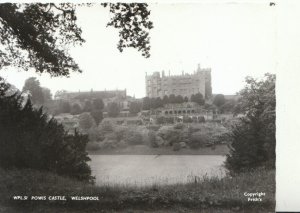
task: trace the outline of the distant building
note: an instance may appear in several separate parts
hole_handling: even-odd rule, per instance
[[[72,100],[76,99],[79,100],[96,99],[96,98],[105,99],[113,98],[124,99],[127,97],[126,90],[127,89],[123,90],[112,90],[96,91],[90,90],[92,91],[86,91],[80,92],[82,91],[74,92],[62,91],[58,91],[55,95],[55,99],[66,100]]]
[[[188,73],[180,75],[170,75],[166,76],[163,70],[161,77],[159,72],[155,72],[151,75],[145,77],[146,85],[146,96],[152,98],[160,97],[162,98],[166,95],[168,96],[172,94],[190,98],[192,94],[200,93],[207,99],[211,97],[212,93],[211,80],[211,69],[209,68],[205,69],[201,69],[199,64],[197,70],[192,74],[188,74]]]

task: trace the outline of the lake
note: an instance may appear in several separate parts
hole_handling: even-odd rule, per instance
[[[209,177],[214,176],[221,177],[225,175],[225,169],[223,165],[226,157],[219,155],[90,155],[91,160],[90,165],[92,170],[92,174],[96,177],[96,185],[108,185],[147,186],[155,184],[164,184],[185,183],[190,182],[195,180],[195,176],[200,177],[207,176]]]

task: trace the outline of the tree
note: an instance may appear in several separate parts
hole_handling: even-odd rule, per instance
[[[93,109],[91,112],[92,113],[90,113],[94,120],[97,126],[98,126],[100,122],[101,122],[103,118],[103,114],[102,110]]]
[[[184,97],[184,102],[188,102],[189,100],[187,96]]]
[[[0,48],[0,68],[8,66],[22,67],[25,71],[33,68],[40,73],[48,73],[54,76],[69,76],[71,71],[78,72],[82,72],[69,53],[70,46],[81,45],[84,41],[81,28],[76,25],[76,8],[80,6],[92,6],[92,4],[82,4],[62,3],[58,4],[50,3],[36,3],[26,4],[4,3],[0,5],[0,34],[1,44],[4,48]],[[118,49],[122,52],[124,48],[132,47],[142,52],[142,56],[149,57],[150,55],[149,30],[154,26],[149,19],[150,12],[146,3],[132,3],[128,4],[124,3],[104,3],[103,6],[108,8],[112,14],[111,19],[107,25],[119,29],[119,38]]]
[[[142,105],[143,110],[150,110],[151,106],[150,98],[148,97],[144,97],[143,100],[143,107]]]
[[[191,97],[191,101],[199,104],[200,105],[204,105],[205,103],[205,101],[202,94],[200,93],[195,93],[197,94],[193,94]]]
[[[86,101],[85,102],[83,110],[85,112],[91,112],[93,108],[93,106],[91,102],[91,101],[88,100]]]
[[[162,100],[164,105],[169,103],[169,98],[166,94],[163,98],[163,100]]]
[[[120,108],[118,104],[119,103],[113,102],[112,102],[108,104],[108,115],[111,117],[116,117],[118,116],[120,112]]]
[[[30,98],[33,104],[43,104],[45,100],[44,97],[44,95],[42,87],[40,86],[40,82],[35,77],[31,77],[26,80],[22,90],[24,92],[29,92],[30,94]]]
[[[177,95],[175,98],[176,103],[183,103],[184,101],[183,97],[181,95]]]
[[[42,91],[44,99],[44,103],[46,103],[52,100],[52,95],[50,89],[46,88],[47,87],[42,87]]]
[[[234,109],[235,109],[237,102],[236,104],[236,100],[232,99],[230,100],[226,100],[225,102],[220,108],[221,113],[234,113]]]
[[[73,115],[77,115],[81,113],[82,111],[82,110],[79,104],[76,103],[72,105],[71,110],[71,114]]]
[[[32,106],[30,99],[25,101],[19,93],[8,96],[4,95],[10,86],[0,77],[0,162],[0,167],[5,168],[28,168],[49,171],[65,176],[84,181],[92,181],[91,170],[87,163],[90,159],[85,150],[88,139],[86,135],[82,135],[75,131],[74,135],[67,134],[62,125],[57,123],[55,119],[51,119],[43,112],[42,108],[37,109]]]
[[[163,102],[161,98],[160,97],[156,97],[158,98],[153,99],[152,104],[153,102],[153,108],[155,109],[161,107],[163,107]]]
[[[59,103],[58,109],[58,113],[70,113],[71,111],[71,107],[69,102],[64,100],[61,100]]]
[[[135,115],[140,112],[142,108],[142,104],[139,102],[133,101],[135,102],[131,102],[129,106],[129,112],[134,115]]]
[[[239,93],[241,97],[238,101],[239,109],[239,113],[242,113],[245,117],[241,118],[239,123],[234,127],[229,135],[229,138],[231,142],[230,149],[230,153],[227,157],[226,162],[226,167],[233,172],[237,172],[261,166],[266,166],[271,168],[275,168],[275,142],[276,144],[275,131],[276,127],[275,125],[276,115],[275,110],[276,106],[275,89],[275,83],[276,77],[272,74],[266,74],[264,80],[259,80],[249,77],[246,78],[246,87]]]
[[[223,94],[218,94],[214,97],[213,104],[216,105],[217,107],[221,107],[224,103],[225,105],[225,100],[226,102],[225,97]]]
[[[93,110],[103,110],[104,106],[103,100],[99,98],[95,99],[94,99],[92,103],[92,106]]]
[[[169,97],[169,103],[176,103],[176,96],[173,94],[172,93]]]
[[[91,127],[95,126],[95,122],[93,118],[90,114],[91,113],[86,112],[82,113],[79,117],[79,125],[81,129],[86,130],[90,129]]]

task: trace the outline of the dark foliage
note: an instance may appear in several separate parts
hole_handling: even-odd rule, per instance
[[[29,168],[48,171],[85,181],[92,181],[91,170],[87,163],[90,160],[85,150],[88,139],[86,135],[82,135],[77,132],[73,135],[69,135],[64,130],[63,126],[47,116],[42,109],[34,109],[29,99],[26,103],[21,96],[17,94],[9,96],[3,96],[7,88],[7,84],[0,78],[0,139],[0,166],[4,168]]]
[[[102,110],[93,109],[91,112],[92,113],[90,113],[94,120],[97,126],[98,126],[100,122],[101,122],[103,118],[103,114]]]
[[[200,105],[204,105],[205,103],[205,101],[202,94],[200,93],[195,93],[197,94],[193,94],[191,97],[191,101],[199,104]]]
[[[266,74],[264,80],[258,80],[248,77],[246,80],[247,85],[240,93],[241,97],[238,102],[239,113],[244,115],[244,117],[240,119],[240,123],[233,127],[232,131],[229,135],[229,140],[231,141],[230,154],[227,156],[226,165],[229,170],[234,172],[238,172],[252,168],[263,166],[274,168],[275,166],[275,147],[276,141],[275,132],[276,128],[275,124],[276,116],[275,110],[276,106],[275,89],[275,75]]]
[[[73,115],[77,115],[83,112],[82,111],[82,110],[79,104],[76,103],[72,105],[71,110],[71,114]]]
[[[113,102],[111,103],[109,103],[108,106],[108,115],[111,117],[116,117],[118,116],[120,112],[120,108],[118,104],[119,103]]]
[[[118,49],[122,52],[124,48],[131,47],[135,48],[139,51],[141,51],[143,56],[147,58],[150,57],[150,43],[149,30],[153,28],[153,23],[149,19],[150,12],[148,9],[148,5],[144,3],[129,3],[131,4],[125,3],[103,3],[104,7],[109,7],[112,14],[114,14],[107,26],[112,26],[119,29],[119,33],[120,39],[118,45]]]
[[[86,100],[84,105],[83,112],[91,112],[93,108],[92,102],[88,100]]]
[[[131,102],[129,106],[129,112],[133,115],[135,115],[141,111],[142,107],[142,103],[138,102]]]
[[[22,90],[24,92],[29,92],[30,94],[30,98],[33,104],[43,104],[45,102],[45,98],[47,98],[48,97],[44,97],[44,93],[42,87],[40,86],[40,82],[35,77],[31,77],[26,80]]]
[[[27,70],[33,67],[37,72],[44,73],[48,73],[54,76],[69,76],[71,71],[76,72],[82,72],[69,53],[70,46],[80,45],[85,41],[82,37],[82,30],[77,24],[76,8],[79,6],[90,6],[93,4],[83,4],[61,3],[57,4],[51,3],[36,3],[26,4],[4,3],[0,5],[0,41],[4,48],[0,50],[0,68],[7,66],[13,66]],[[109,9],[113,15],[108,25],[119,29],[119,41],[118,48],[121,52],[125,47],[132,47],[142,52],[143,57],[150,57],[149,33],[148,31],[153,27],[152,23],[149,19],[150,12],[147,4],[141,3],[133,3],[129,4],[121,3],[102,4]]]
[[[104,107],[104,103],[102,99],[98,98],[97,98],[93,100],[92,104],[93,110],[103,110]]]
[[[61,100],[60,102],[59,100],[58,109],[57,113],[59,114],[62,113],[70,113],[71,111],[71,106],[69,102],[64,100]]]
[[[213,104],[217,106],[217,107],[221,107],[224,103],[225,105],[225,100],[226,102],[225,97],[223,94],[217,94],[214,99],[213,102]]]

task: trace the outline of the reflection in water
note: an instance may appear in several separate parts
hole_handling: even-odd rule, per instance
[[[196,179],[206,176],[210,177],[213,176],[221,177],[225,175],[225,168],[222,166],[225,160],[225,156],[215,155],[90,155],[91,160],[90,164],[92,169],[92,173],[96,178],[96,185],[131,185],[144,186],[156,184],[165,184],[184,183],[193,181]]]

